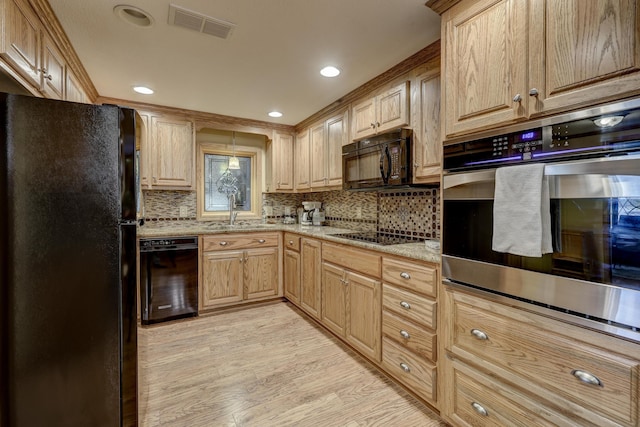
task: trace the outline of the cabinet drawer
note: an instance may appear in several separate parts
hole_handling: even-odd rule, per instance
[[[291,250],[298,251],[300,250],[300,236],[295,234],[288,233],[284,233],[284,247]]]
[[[356,248],[352,248],[336,245],[329,243],[323,243],[322,248],[322,256],[323,260],[327,261],[370,276],[377,277],[381,277],[381,256],[365,250]]]
[[[432,297],[436,297],[436,286],[437,280],[436,273],[436,269],[422,265],[401,260],[384,258],[382,264],[382,275],[383,281],[389,283],[407,288],[414,291],[419,292]]]
[[[383,337],[383,349],[382,364],[386,371],[402,382],[413,391],[429,401],[435,402],[436,398],[436,369],[435,365],[423,358],[405,349],[386,337]]]
[[[427,331],[421,326],[395,315],[388,311],[383,310],[383,333],[400,345],[430,360],[435,361],[437,356],[436,338],[436,334]]]
[[[481,359],[485,366],[492,364],[497,368],[487,368],[503,372],[511,372],[534,384],[529,389],[537,387],[543,398],[547,390],[589,409],[595,413],[625,425],[637,426],[638,416],[638,374],[640,365],[638,361],[612,352],[605,348],[571,338],[571,329],[580,329],[566,324],[566,335],[545,329],[542,320],[534,324],[521,321],[514,309],[497,305],[493,312],[476,305],[470,298],[464,302],[455,300],[453,336],[453,354],[469,354]]]
[[[203,236],[202,252],[236,249],[242,249],[278,246],[278,238],[279,234],[277,233],[255,233],[239,234],[233,233],[208,236]]]
[[[435,301],[395,287],[384,283],[383,288],[383,306],[384,310],[391,311],[419,324],[435,330],[436,328],[436,309],[437,305]]]
[[[510,388],[491,378],[476,372],[464,365],[454,362],[453,380],[455,392],[453,396],[454,401],[453,405],[454,411],[452,418],[461,425],[481,427],[488,426],[517,426],[521,427],[538,426],[573,425],[545,408],[541,412],[554,419],[554,423],[544,420],[531,411],[541,410],[540,405]],[[518,400],[521,404],[513,401]]]

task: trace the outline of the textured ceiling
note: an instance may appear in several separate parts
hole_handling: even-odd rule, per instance
[[[440,38],[440,17],[425,6],[423,0],[175,0],[175,5],[237,25],[228,39],[223,39],[168,25],[169,0],[131,0],[125,3],[144,10],[154,17],[154,24],[147,28],[137,27],[118,18],[112,9],[123,0],[48,0],[101,96],[123,99],[285,124],[294,125]],[[330,79],[320,76],[319,69],[327,64],[337,65],[343,72],[338,78]],[[156,93],[150,96],[135,95],[131,87],[138,84],[150,86]],[[284,115],[281,119],[272,119],[266,115],[270,110],[280,110]]]

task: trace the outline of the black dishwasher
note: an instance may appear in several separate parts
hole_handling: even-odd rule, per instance
[[[198,300],[198,237],[176,237],[157,239],[140,239],[140,282],[141,320],[142,324],[149,324],[186,317],[197,316]]]

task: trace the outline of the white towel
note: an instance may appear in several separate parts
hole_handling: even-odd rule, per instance
[[[544,174],[544,164],[531,164],[499,168],[496,170],[494,206],[493,213],[493,229],[492,250],[530,257],[540,257],[544,254],[553,252],[551,236],[551,226],[549,192],[549,186],[547,178]]]

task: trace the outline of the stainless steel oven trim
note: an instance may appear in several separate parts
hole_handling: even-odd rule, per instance
[[[636,342],[640,342],[640,331],[635,331],[625,328],[623,328],[582,317],[570,314],[533,304],[478,288],[443,278],[442,282],[446,286],[453,289],[465,291],[496,302],[521,309],[551,318],[612,335],[618,338],[621,338]]]
[[[442,255],[442,277],[458,283],[482,288],[487,290],[554,307],[561,307],[562,309],[636,328],[636,340],[640,340],[640,317],[637,312],[640,305],[640,290],[625,288],[536,272],[447,255]]]

